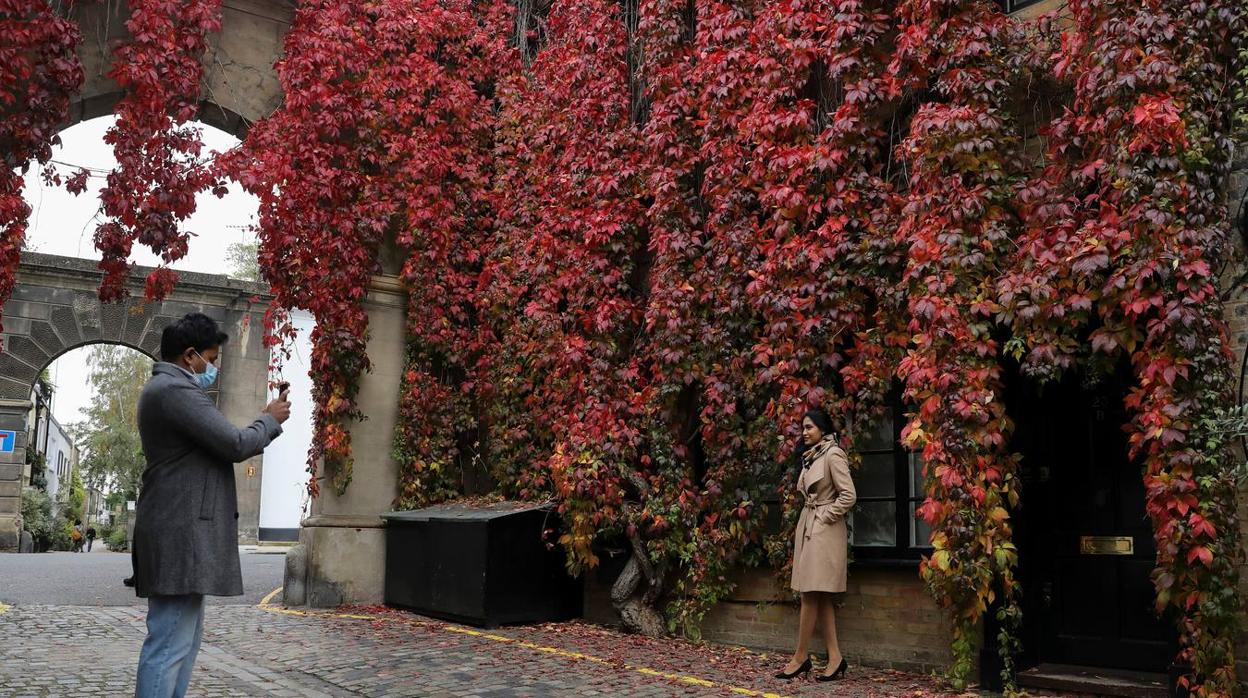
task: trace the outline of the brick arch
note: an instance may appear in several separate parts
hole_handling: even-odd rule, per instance
[[[56,361],[73,352],[95,346],[120,346],[138,352],[153,360],[158,360],[158,341],[156,348],[138,346],[122,340],[100,339],[89,341],[83,341],[67,347],[60,353],[51,357],[48,362],[41,370],[45,370],[51,367]]]
[[[205,59],[205,76],[201,96],[200,121],[243,138],[249,125],[274,111],[282,102],[282,93],[274,65],[282,51],[284,37],[293,18],[294,4],[291,0],[228,0],[222,4],[222,30],[208,37],[210,46]],[[85,83],[73,102],[65,128],[81,121],[110,114],[122,93],[108,75],[113,59],[113,48],[129,36],[124,24],[130,13],[127,2],[113,3],[75,3],[70,11],[70,18],[78,24],[84,38],[79,53],[86,75]]]
[[[32,386],[38,374],[60,356],[78,348],[103,343],[124,345],[156,357],[162,328],[187,312],[202,312],[216,319],[230,336],[219,360],[222,377],[214,393],[220,409],[235,423],[246,422],[261,410],[267,397],[268,351],[263,342],[263,313],[270,297],[266,286],[215,275],[183,273],[173,293],[162,302],[142,299],[144,281],[150,269],[136,267],[129,276],[130,298],[118,303],[101,303],[96,292],[103,275],[93,260],[24,252],[12,296],[3,309],[3,346],[0,352],[0,429],[17,432],[14,451],[0,454],[0,550],[11,550],[18,546],[20,499],[28,436],[26,432]],[[240,535],[243,541],[254,541],[258,532],[262,456],[235,467],[239,488]]]
[[[201,100],[197,120],[201,123],[211,126],[232,135],[241,141],[245,138],[247,132],[254,120],[250,120],[226,107],[209,100]],[[114,107],[124,94],[119,90],[86,97],[80,97],[71,102],[69,119],[62,125],[62,129],[68,128],[78,123],[113,114]]]
[[[98,344],[124,345],[155,358],[159,348],[159,330],[149,325],[169,319],[161,303],[147,303],[135,298],[113,305],[102,304],[88,292],[56,293],[60,290],[33,284],[18,287],[4,310],[4,344],[0,359],[0,399],[20,400],[29,394],[36,376],[58,358],[77,349]]]

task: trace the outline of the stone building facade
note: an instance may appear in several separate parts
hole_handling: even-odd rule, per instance
[[[120,344],[153,356],[158,355],[160,332],[167,323],[189,312],[203,312],[220,322],[231,338],[221,353],[221,380],[211,393],[226,417],[236,424],[246,424],[260,412],[267,400],[269,353],[263,342],[263,314],[268,298],[266,286],[222,277],[184,272],[175,291],[165,301],[153,302],[142,299],[143,280],[150,270],[137,268],[130,278],[131,299],[119,304],[101,304],[96,294],[102,274],[91,260],[25,253],[18,271],[16,289],[4,308],[3,352],[0,356],[0,429],[17,431],[14,451],[0,454],[0,551],[18,548],[21,485],[27,449],[33,447],[27,428],[31,390],[37,376],[58,357],[76,348],[99,343]],[[235,466],[238,485],[240,536],[245,543],[257,541],[263,455]],[[49,463],[48,478],[56,477],[55,463]]]
[[[395,264],[389,264],[373,284],[367,301],[371,331],[368,348],[374,369],[364,377],[358,405],[369,419],[354,426],[355,472],[353,486],[341,497],[328,490],[315,502],[300,531],[300,545],[288,560],[286,600],[298,604],[379,603],[384,597],[384,548],[382,516],[396,497],[397,466],[390,452],[402,365],[405,303]],[[1137,648],[1140,656],[1165,656],[1174,641],[1152,613],[1147,578],[1151,540],[1146,530],[1112,531],[1111,523],[1088,520],[1086,529],[1066,531],[1079,545],[1061,551],[1023,548],[1023,575],[1031,622],[1024,635],[1024,666],[1076,659],[1094,665],[1139,664],[1121,660]],[[948,664],[949,620],[927,595],[916,571],[921,548],[904,520],[912,512],[904,461],[879,454],[881,463],[892,462],[897,477],[890,497],[887,484],[859,509],[884,514],[870,523],[857,522],[855,557],[839,618],[842,643],[852,661],[925,672]],[[272,67],[291,17],[291,3],[272,0],[237,0],[224,6],[224,30],[214,38],[201,119],[239,135],[281,101],[280,89]],[[797,609],[774,572],[742,569],[734,595],[709,613],[703,630],[706,639],[780,650],[791,647]],[[1018,514],[1019,536],[1033,547],[1052,524],[1051,514],[1062,502],[1042,493],[1087,468],[1066,468],[1060,454],[1046,446],[1072,426],[1053,418],[1073,416],[1060,406],[1021,422],[1027,442],[1026,491],[1034,494]],[[120,93],[104,76],[107,53],[102,43],[85,47],[89,81],[75,107],[74,120],[107,114]],[[1106,479],[1076,489],[1105,495],[1122,504],[1120,514],[1134,515],[1142,501],[1131,488],[1141,479],[1120,464],[1099,471]],[[1069,385],[1066,399],[1097,424],[1097,439],[1112,439],[1114,417],[1102,392],[1114,386]],[[87,36],[122,37],[125,27],[101,5],[77,9]],[[1248,295],[1231,296],[1226,307],[1235,349],[1241,357],[1248,346]],[[615,621],[605,590],[611,581],[586,576],[586,617],[604,622]],[[1080,600],[1069,589],[1083,571],[1131,590],[1124,594],[1107,587]],[[1023,17],[1062,9],[1062,0],[1000,0],[1006,9]],[[1248,185],[1248,156],[1239,151],[1228,197],[1236,205]],[[1248,638],[1240,645],[1240,676],[1248,676]],[[1130,630],[1102,640],[1107,620]],[[992,651],[984,652],[984,675],[991,676]],[[1241,591],[1248,597],[1248,568],[1244,568]],[[1248,513],[1247,489],[1240,494],[1241,511]],[[1167,667],[1150,659],[1151,669],[1164,672]],[[1056,616],[1065,625],[1045,625]],[[1240,522],[1248,538],[1247,515]],[[1076,578],[1054,576],[1057,569]],[[1080,643],[1080,633],[1094,641]],[[12,317],[24,318],[18,306]],[[1083,503],[1095,507],[1095,497]]]

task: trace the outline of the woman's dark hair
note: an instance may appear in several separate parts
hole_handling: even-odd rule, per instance
[[[830,417],[824,409],[820,408],[813,408],[806,411],[803,416],[803,421],[807,418],[826,435],[831,435],[835,431]],[[796,448],[794,450],[793,457],[795,470],[800,471],[803,466],[803,457],[808,447],[805,443],[803,438],[799,436]]]
[[[186,315],[163,329],[160,349],[162,361],[173,362],[189,348],[199,352],[222,345],[227,341],[228,335],[221,331],[216,321],[202,313],[194,312]]]
[[[818,428],[826,435],[834,434],[834,428],[830,416],[821,408],[812,408],[803,415],[803,420],[809,418],[817,428]]]

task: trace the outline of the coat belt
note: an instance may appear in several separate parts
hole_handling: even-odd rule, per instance
[[[812,535],[814,526],[818,519],[818,509],[835,503],[835,498],[821,500],[811,499],[806,499],[804,503],[804,508],[811,511],[806,519],[802,532],[804,539],[810,539]]]

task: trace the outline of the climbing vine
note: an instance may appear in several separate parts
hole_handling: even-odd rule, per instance
[[[1017,351],[1030,371],[1043,376],[1068,364],[1088,344],[1094,353],[1129,355],[1137,383],[1127,397],[1131,454],[1143,462],[1148,512],[1154,527],[1158,562],[1153,574],[1158,610],[1176,618],[1182,649],[1178,661],[1193,668],[1183,680],[1196,696],[1223,696],[1235,693],[1234,650],[1240,601],[1236,590],[1240,555],[1232,456],[1212,423],[1218,410],[1230,400],[1230,356],[1215,270],[1227,253],[1227,215],[1222,198],[1229,156],[1235,71],[1246,19],[1242,5],[1231,2],[1074,2],[1069,3],[1074,23],[1054,60],[1056,75],[1074,83],[1074,105],[1049,127],[1050,166],[1023,192],[1030,219],[1019,267],[1002,279],[1003,298],[1019,335]]]
[[[374,275],[382,271],[382,253],[395,257],[410,290],[414,351],[454,356],[471,332],[471,265],[480,263],[480,243],[470,237],[489,225],[487,201],[491,103],[478,93],[488,88],[488,67],[499,55],[498,10],[487,4],[430,1],[346,3],[312,1],[300,3],[278,70],[286,94],[282,108],[253,127],[241,147],[224,164],[260,201],[260,264],[279,306],[308,309],[318,322],[312,336],[316,439],[309,455],[310,491],[318,492],[318,471],[342,494],[352,479],[350,423],[363,417],[357,403],[361,375],[371,367],[366,352],[368,317],[363,306]],[[409,368],[404,392],[410,396],[424,368]],[[387,239],[396,242],[397,251],[385,249]]]
[[[551,5],[530,64],[503,83],[498,146],[498,225],[482,290],[500,349],[488,363],[493,397],[490,413],[492,470],[505,491],[527,498],[555,497],[566,526],[562,539],[574,571],[598,565],[596,545],[604,532],[629,537],[639,546],[651,484],[643,474],[648,457],[642,428],[647,416],[644,341],[639,339],[645,297],[639,260],[645,250],[639,136],[633,119],[630,62],[630,29],[615,2],[575,0]],[[662,620],[617,598],[625,621],[638,629],[662,630]]]
[[[894,24],[885,4],[850,1],[797,3],[766,9],[753,44],[764,48],[761,74],[753,78],[767,89],[745,123],[756,142],[751,179],[764,191],[764,215],[759,224],[764,256],[761,265],[751,272],[747,291],[763,323],[755,336],[754,365],[760,384],[776,391],[765,412],[790,443],[797,441],[797,423],[791,418],[809,404],[822,404],[834,414],[852,442],[869,430],[892,387],[892,377],[908,336],[901,320],[904,298],[899,286],[905,250],[895,235],[899,199],[888,176],[888,114],[891,103],[885,69],[891,53],[885,37]],[[785,577],[792,544],[788,531],[801,508],[787,478],[781,492],[787,525],[767,542],[768,553]]]
[[[399,501],[403,506],[415,506],[462,492],[462,468],[473,468],[481,438],[477,433],[481,393],[490,387],[479,364],[499,354],[500,347],[481,318],[478,283],[488,253],[495,212],[493,184],[497,81],[518,58],[507,45],[508,5],[492,0],[424,1],[395,10],[395,17],[414,16],[422,19],[407,38],[401,60],[387,62],[381,83],[389,91],[378,99],[404,94],[385,131],[393,179],[388,183],[396,242],[406,260],[400,273],[408,291],[408,352],[400,402],[401,416],[395,451],[401,466]]]
[[[313,494],[324,477],[341,494],[352,480],[351,439],[370,331],[364,304],[385,272],[406,289],[407,332],[394,451],[401,468],[397,505],[415,506],[483,492],[554,503],[573,572],[626,556],[611,596],[627,623],[640,630],[695,633],[705,610],[731,591],[734,565],[788,560],[788,531],[765,537],[766,501],[780,487],[789,524],[794,514],[786,466],[803,407],[830,408],[851,451],[898,380],[911,413],[902,438],[923,456],[932,551],[920,568],[931,593],[954,616],[954,682],[968,682],[978,620],[996,608],[1007,686],[1019,619],[1010,512],[1020,499],[1003,396],[1003,366],[1015,359],[1033,380],[1051,380],[1081,363],[1126,356],[1132,367],[1130,447],[1142,464],[1158,549],[1157,604],[1176,618],[1197,695],[1226,695],[1233,689],[1238,547],[1233,472],[1212,408],[1228,400],[1228,347],[1214,279],[1228,248],[1224,200],[1235,77],[1243,68],[1245,10],[1233,0],[1070,0],[1071,25],[1041,21],[1033,42],[989,0],[571,0],[513,5],[502,0],[382,0],[364,3],[300,1],[278,70],[286,99],[239,147],[209,167],[193,127],[207,36],[219,26],[219,1],[136,0],[111,76],[127,91],[108,137],[120,161],[101,197],[108,220],[97,231],[106,300],[120,299],[131,246],[144,243],[171,263],[185,254],[194,196],[228,173],[260,198],[260,263],[277,301],[268,319],[274,339],[291,334],[281,309],[306,308],[318,322],[312,338],[316,437],[308,460]],[[0,297],[10,291],[27,213],[19,195],[26,161],[42,159],[81,79],[74,28],[43,4],[0,0],[0,87],[0,141],[6,157],[0,188]],[[1070,90],[1069,105],[1041,131],[1043,162],[1032,170],[1018,113],[1036,79]],[[166,295],[177,277],[164,267],[148,278],[148,296]]]
[[[31,160],[46,163],[51,157],[51,147],[58,142],[57,131],[68,115],[71,96],[81,87],[85,76],[76,51],[82,39],[77,27],[42,0],[0,0],[0,76],[0,189],[0,305],[12,294],[30,210],[22,197],[24,178]]]
[[[912,343],[897,372],[905,382],[905,397],[914,410],[902,436],[910,447],[923,452],[927,499],[917,513],[932,527],[932,553],[919,568],[936,601],[952,610],[954,623],[952,680],[957,687],[967,683],[974,659],[976,624],[994,601],[1001,604],[1006,619],[1017,618],[1016,552],[1008,512],[1019,500],[1015,457],[1007,448],[1012,426],[1002,399],[1000,348],[994,332],[996,270],[1008,259],[1018,223],[1011,204],[1021,161],[1018,136],[1009,111],[1013,47],[1009,22],[994,6],[982,0],[939,2],[916,0],[898,6],[901,31],[889,73],[896,91],[924,89],[899,155],[910,167],[909,185],[897,235],[909,244],[905,276]],[[1011,647],[1003,642],[1004,680],[1012,682]]]
[[[112,145],[117,164],[100,193],[101,209],[107,219],[96,228],[94,242],[102,257],[99,266],[105,273],[99,293],[102,300],[113,301],[125,296],[130,253],[135,242],[151,248],[167,265],[185,256],[191,234],[179,227],[196,209],[195,195],[211,186],[219,197],[226,191],[203,155],[199,129],[188,124],[197,115],[208,34],[220,29],[220,0],[132,0],[126,26],[130,38],[116,48],[116,58],[109,75],[125,93],[114,108],[117,120],[105,135],[105,142]],[[157,300],[167,295],[176,283],[177,274],[163,265],[147,276],[144,295]]]

